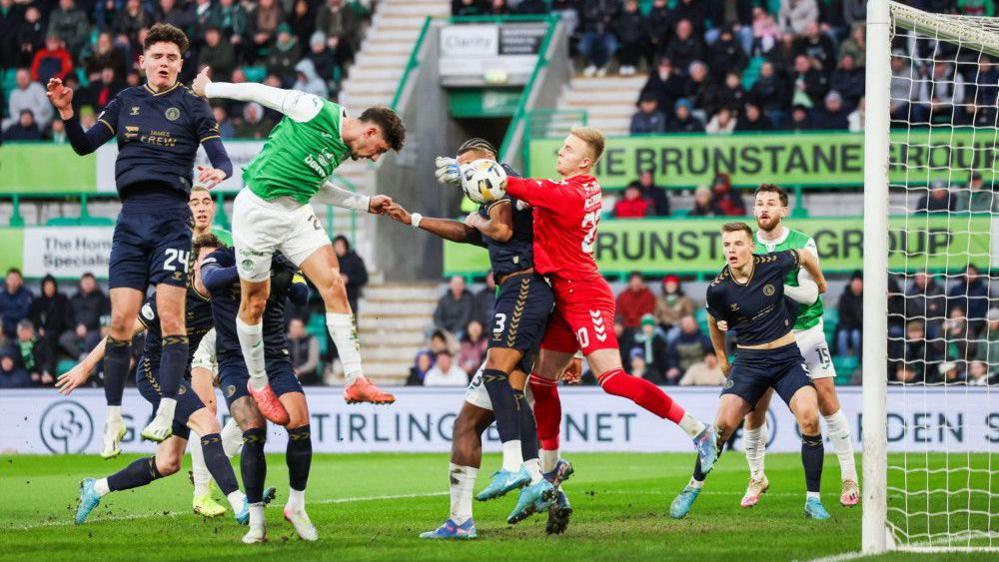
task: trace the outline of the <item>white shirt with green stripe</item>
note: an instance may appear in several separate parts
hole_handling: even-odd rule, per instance
[[[813,238],[799,231],[780,226],[782,232],[776,240],[766,240],[761,237],[761,232],[757,231],[755,253],[764,254],[792,249],[797,250],[805,250],[811,252],[818,263],[817,247]],[[795,331],[807,330],[821,323],[824,309],[821,297],[816,293],[816,298],[812,304],[801,303],[794,327]],[[791,271],[785,279],[785,287],[798,287],[804,283],[815,283],[810,274],[802,268],[798,267]]]

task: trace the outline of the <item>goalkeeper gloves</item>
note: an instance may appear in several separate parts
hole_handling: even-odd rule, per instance
[[[435,160],[435,175],[438,181],[443,184],[460,185],[460,170],[457,160],[453,158],[438,156]]]

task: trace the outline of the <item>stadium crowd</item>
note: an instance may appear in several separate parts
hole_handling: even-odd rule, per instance
[[[154,23],[167,22],[184,30],[192,42],[179,80],[187,84],[201,67],[210,66],[214,78],[238,82],[254,81],[305,91],[336,100],[341,82],[360,44],[364,25],[370,15],[370,2],[356,0],[45,0],[0,0],[0,74],[4,91],[3,140],[52,140],[65,143],[65,131],[46,97],[44,84],[55,76],[76,92],[72,103],[84,126],[92,126],[103,107],[123,88],[142,84],[138,62],[143,38]],[[225,102],[213,106],[224,138],[264,138],[279,117],[255,103]]]

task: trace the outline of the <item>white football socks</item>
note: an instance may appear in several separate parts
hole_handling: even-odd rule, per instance
[[[347,314],[327,312],[326,319],[328,330],[335,345],[345,374],[345,387],[353,384],[359,376],[362,376],[360,347],[354,322],[353,314]]]
[[[517,472],[524,462],[522,456],[520,440],[511,440],[502,443],[502,447],[503,469],[509,472]]]
[[[94,488],[95,491],[101,498],[111,492],[110,491],[108,482],[108,478],[100,478],[95,481]]]
[[[176,408],[176,399],[161,397],[157,410],[156,416],[169,420],[173,420]]]
[[[766,422],[758,428],[744,428],[743,433],[744,446],[745,454],[750,470],[751,477],[755,479],[759,478],[764,474],[765,454],[767,438],[766,427]]]
[[[194,487],[194,497],[199,498],[210,490],[208,487],[211,480],[211,476],[204,459],[204,455],[200,437],[196,432],[192,431],[189,442],[190,451],[192,462],[192,479]]]
[[[450,483],[450,518],[459,525],[472,518],[472,503],[473,491],[477,474],[479,469],[450,463],[449,467]]]
[[[841,472],[842,481],[850,480],[857,483],[858,479],[855,458],[849,423],[843,411],[839,410],[830,416],[823,416],[827,424],[827,432],[839,461]]]
[[[252,503],[248,505],[249,517],[249,528],[254,529],[260,529],[265,528],[264,505],[261,501],[260,503]]]
[[[266,372],[262,330],[262,323],[252,325],[246,324],[237,314],[236,323],[236,330],[244,360],[250,377],[250,383],[256,391],[264,388],[269,384]]]
[[[298,511],[304,510],[305,502],[305,490],[300,491],[289,487],[289,496],[286,505],[286,509],[297,512]]]
[[[113,406],[108,404],[106,414],[106,418],[108,422],[115,421],[122,421],[121,410],[121,406],[119,405]]]
[[[685,412],[678,425],[689,435],[692,439],[697,437],[706,427],[704,423],[688,412]]]
[[[543,472],[546,473],[550,472],[554,470],[560,457],[559,454],[559,450],[550,450],[540,449],[540,458]]]
[[[237,489],[227,495],[227,499],[229,502],[233,512],[237,514],[241,512],[246,498],[245,494],[241,491]]]
[[[523,465],[528,471],[531,477],[531,485],[538,483],[544,478],[541,469],[541,464],[539,459],[535,458],[524,462]]]
[[[232,458],[238,454],[243,444],[242,431],[234,419],[230,417],[222,429],[221,433],[223,449],[227,457]]]

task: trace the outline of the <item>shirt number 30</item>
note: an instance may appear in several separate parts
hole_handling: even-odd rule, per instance
[[[592,254],[594,250],[593,245],[596,236],[598,221],[599,223],[599,213],[594,211],[585,214],[582,221],[582,227],[584,231],[584,235],[581,247],[583,253]]]

